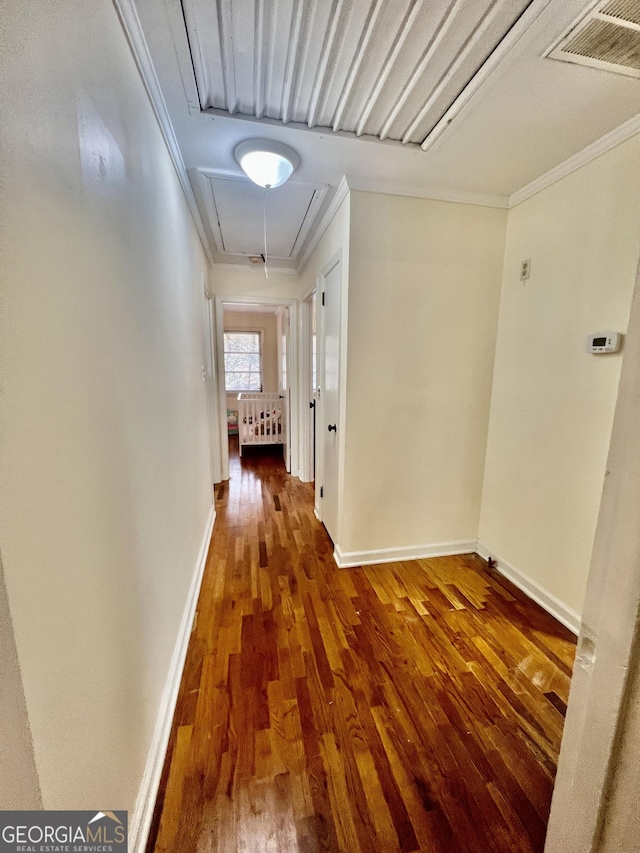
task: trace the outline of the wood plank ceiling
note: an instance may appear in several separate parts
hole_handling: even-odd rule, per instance
[[[291,123],[419,145],[530,4],[530,0],[277,0],[182,0],[201,108]]]

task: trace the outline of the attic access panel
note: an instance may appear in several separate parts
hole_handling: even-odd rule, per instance
[[[261,0],[181,0],[201,109],[300,124],[420,145],[528,7],[532,0],[353,0],[348,2],[321,0],[265,2]]]
[[[207,175],[217,223],[212,223],[221,253],[246,256],[263,254],[264,250],[264,231],[263,206],[266,201],[267,237],[268,253],[271,258],[290,259],[295,257],[315,217],[324,189],[314,185],[290,180],[283,186],[265,191],[248,180]]]

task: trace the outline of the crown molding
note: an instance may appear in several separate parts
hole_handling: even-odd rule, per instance
[[[328,205],[324,214],[316,227],[312,232],[307,244],[303,252],[296,273],[300,275],[328,227],[348,193],[350,189],[350,185],[347,181],[346,175],[343,177]]]
[[[640,113],[603,136],[560,164],[514,193],[509,197],[509,208],[512,208],[548,187],[629,139],[640,132]]]
[[[470,191],[453,190],[437,188],[428,188],[424,189],[392,182],[379,182],[367,180],[348,178],[349,189],[357,191],[370,192],[439,201],[492,207],[506,209],[510,206],[508,196]]]
[[[112,0],[156,117],[201,242],[209,264],[213,264],[213,256],[211,247],[207,238],[203,222],[170,119],[168,111],[152,61],[149,50],[133,0]]]

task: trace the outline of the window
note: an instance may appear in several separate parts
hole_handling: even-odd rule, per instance
[[[257,331],[246,331],[241,332],[224,332],[225,387],[227,392],[255,391],[262,392],[262,378],[261,333]]]

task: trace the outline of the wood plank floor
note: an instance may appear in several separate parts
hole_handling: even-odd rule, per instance
[[[573,636],[474,555],[398,563],[339,571],[333,562],[331,542],[313,514],[313,488],[285,474],[280,454],[250,449],[241,463],[234,456],[230,480],[217,489],[217,517],[148,847],[149,853],[235,853],[239,851],[377,853],[428,851],[435,853],[539,853],[543,846],[575,647]]]

